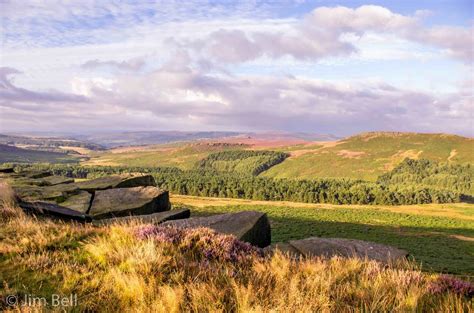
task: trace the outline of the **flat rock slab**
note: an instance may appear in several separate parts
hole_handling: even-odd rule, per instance
[[[68,197],[65,201],[64,201],[58,204],[62,206],[81,213],[86,214],[91,206],[92,194],[88,192],[84,191],[79,191],[78,194],[73,195]]]
[[[190,209],[176,209],[178,210],[173,210],[156,213],[152,214],[144,215],[139,215],[122,217],[110,218],[111,219],[94,220],[93,223],[94,225],[99,226],[106,225],[114,223],[124,223],[131,222],[135,221],[140,223],[155,224],[155,225],[160,224],[166,221],[173,220],[184,219],[189,218],[190,214]]]
[[[253,211],[245,211],[243,212],[222,214],[205,217],[199,217],[180,220],[169,221],[161,224],[165,226],[168,225],[183,228],[188,228],[205,227],[213,229],[219,233],[235,235],[240,240],[247,242],[262,248],[270,245],[271,239],[271,233],[270,224],[266,214],[261,212]]]
[[[24,211],[30,214],[39,215],[43,215],[61,219],[66,220],[73,220],[81,222],[91,222],[92,220],[88,215],[77,212],[64,207],[53,203],[41,202],[37,201],[33,202],[25,202],[23,201],[18,204]]]
[[[298,250],[302,254],[306,256],[318,256],[331,257],[335,256],[350,257],[367,258],[371,260],[375,260],[381,262],[388,263],[405,258],[408,254],[406,251],[393,247],[381,244],[366,241],[350,239],[312,237],[300,240],[289,241],[289,244]]]
[[[152,175],[132,174],[124,174],[122,175],[116,175],[108,176],[90,180],[77,183],[77,185],[80,189],[85,190],[91,192],[98,190],[103,190],[115,188],[124,188],[144,186],[156,186],[156,183]]]
[[[96,219],[133,215],[150,214],[170,210],[169,196],[168,191],[164,191],[156,187],[150,186],[146,187],[118,188],[96,191],[89,214]]]

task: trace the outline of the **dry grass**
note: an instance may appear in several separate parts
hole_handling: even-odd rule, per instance
[[[123,312],[238,312],[373,312],[442,311],[459,312],[473,310],[472,303],[449,285],[432,285],[439,280],[438,275],[424,274],[408,263],[395,266],[386,266],[372,261],[340,258],[294,260],[280,253],[265,258],[254,253],[228,236],[219,235],[207,230],[190,231],[175,241],[175,231],[130,223],[98,228],[77,224],[68,224],[26,216],[17,209],[12,198],[2,201],[2,218],[0,230],[0,277],[1,295],[15,294],[20,295],[28,294],[47,297],[53,294],[78,294],[78,311]],[[218,254],[209,254],[210,248],[228,253],[235,244],[250,257],[228,258]],[[4,311],[28,310],[32,308],[8,307],[3,303]],[[48,311],[62,308],[40,307],[36,311]],[[150,236],[143,236],[143,228],[151,228]],[[16,214],[4,214],[5,209]]]

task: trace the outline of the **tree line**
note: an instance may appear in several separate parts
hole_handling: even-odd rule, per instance
[[[196,168],[203,170],[215,170],[221,172],[236,172],[256,176],[265,171],[271,167],[284,161],[289,155],[283,152],[269,151],[264,150],[260,151],[248,150],[231,150],[227,151],[223,151],[209,154],[207,157],[196,163]]]
[[[94,178],[114,174],[135,172],[148,173],[154,176],[158,186],[177,194],[212,197],[225,197],[258,200],[291,201],[313,203],[348,204],[376,204],[391,205],[460,202],[463,197],[462,193],[446,189],[432,188],[409,184],[390,184],[348,179],[324,179],[302,180],[276,179],[229,172],[219,172],[211,169],[199,170],[181,170],[177,168],[158,167],[154,168],[138,167],[117,167],[103,166],[85,167],[74,165],[33,165],[34,169],[49,169],[55,174],[78,178]]]
[[[424,187],[440,189],[449,189],[463,194],[474,195],[474,167],[470,164],[461,165],[457,164],[441,163],[424,159],[416,160],[407,158],[403,161],[391,171],[380,176],[376,182],[386,185],[411,185],[419,187]]]

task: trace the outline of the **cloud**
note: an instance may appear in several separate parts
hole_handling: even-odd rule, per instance
[[[282,18],[268,18],[267,13],[273,9],[254,3],[226,6],[197,5],[195,17],[189,4],[145,1],[137,4],[127,2],[81,1],[66,5],[62,1],[32,2],[24,6],[18,2],[8,1],[1,4],[4,11],[2,58],[9,66],[21,69],[24,73],[12,68],[0,68],[0,121],[2,130],[47,129],[187,129],[321,131],[343,135],[368,130],[446,131],[472,135],[472,80],[451,93],[430,92],[428,86],[423,91],[402,87],[404,82],[398,77],[397,86],[388,84],[400,59],[425,60],[427,55],[438,55],[444,64],[432,62],[442,73],[448,67],[455,73],[451,62],[445,62],[447,57],[468,63],[472,62],[473,28],[447,25],[425,26],[422,19],[428,12],[415,12],[413,16],[398,14],[380,6],[342,7],[319,7],[302,16]],[[362,72],[380,79],[351,81],[346,80],[346,66],[351,66],[365,57],[379,62],[367,66],[384,66]],[[426,71],[414,79],[419,85],[432,79]],[[328,64],[342,62],[342,66],[318,66],[324,59]],[[311,73],[295,70],[296,66],[315,70]],[[48,86],[60,87],[62,91],[48,90]],[[330,77],[332,81],[313,78]]]
[[[107,61],[101,61],[97,59],[90,60],[81,65],[81,68],[86,69],[90,69],[94,70],[102,67],[109,68],[114,68],[119,70],[128,71],[138,71],[144,68],[146,63],[143,57],[138,57],[132,59],[120,62],[111,60]]]
[[[37,102],[44,102],[51,103],[64,102],[68,103],[79,102],[85,102],[88,100],[82,96],[76,95],[68,94],[53,90],[48,92],[36,92],[17,87],[13,84],[11,76],[17,74],[21,74],[21,72],[13,68],[1,67],[0,70],[0,102],[3,106],[18,105],[22,104],[25,108],[28,106],[33,107],[37,107]],[[44,107],[40,108],[44,110]]]
[[[280,58],[284,56],[291,56],[296,59],[305,60],[316,60],[327,57],[344,56],[357,52],[357,48],[355,44],[344,39],[344,34],[354,34],[360,37],[372,32],[390,34],[419,43],[434,46],[445,50],[448,55],[466,62],[472,62],[474,42],[473,28],[445,26],[436,26],[429,28],[422,26],[420,19],[425,15],[417,13],[413,16],[406,16],[392,12],[384,7],[372,5],[364,5],[355,9],[344,7],[320,7],[313,10],[287,31],[255,31],[245,32],[241,30],[221,29],[213,32],[208,36],[195,42],[194,47],[215,59],[222,62],[233,63],[245,62],[264,56],[274,58]]]
[[[397,88],[386,83],[365,81],[337,83],[296,77],[241,76],[237,77],[205,73],[193,68],[183,55],[176,54],[176,60],[171,60],[156,71],[139,74],[135,73],[123,74],[112,79],[87,79],[77,80],[75,90],[80,91],[82,95],[31,92],[17,87],[8,79],[3,79],[0,105],[2,109],[2,124],[15,128],[8,119],[15,113],[20,125],[41,121],[37,127],[50,127],[53,120],[56,129],[66,130],[78,127],[93,129],[181,129],[188,130],[207,129],[230,130],[273,130],[330,132],[342,135],[368,130],[450,131],[473,136],[472,121],[466,118],[472,109],[472,98],[468,98],[464,87],[457,93],[440,96],[418,91]],[[3,69],[0,73],[18,73],[11,69]]]

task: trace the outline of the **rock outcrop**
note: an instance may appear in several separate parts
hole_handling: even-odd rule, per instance
[[[126,188],[144,186],[157,186],[153,176],[149,175],[137,174],[123,174],[121,175],[113,175],[90,180],[81,182],[76,184],[79,189],[91,192],[98,190],[103,190],[115,188]]]
[[[240,240],[244,241],[263,248],[269,245],[271,241],[271,233],[270,224],[266,214],[261,212],[253,211],[243,211],[243,212],[223,214],[206,217],[199,217],[165,222],[161,225],[186,228],[205,227],[211,228],[220,233],[234,235]]]
[[[164,191],[156,187],[149,186],[145,187],[118,188],[96,191],[92,203],[89,213],[93,218],[97,219],[111,217],[116,217],[132,215],[150,214],[170,210],[169,195],[167,191]]]
[[[88,192],[84,191],[79,191],[78,193],[70,196],[64,201],[58,204],[62,206],[81,213],[83,214],[87,214],[91,205],[92,198],[92,194]]]
[[[92,221],[91,217],[87,215],[53,203],[42,202],[38,201],[32,202],[22,202],[18,203],[22,209],[28,213],[44,215],[66,220],[74,220],[80,222],[90,222]]]
[[[330,238],[311,237],[300,240],[295,240],[280,244],[272,245],[269,251],[271,252],[277,250],[287,253],[294,257],[304,256],[309,257],[315,256],[328,257],[338,256],[345,257],[357,257],[363,259],[365,258],[385,263],[389,263],[406,258],[408,254],[406,251],[391,246],[365,241],[352,239]]]

